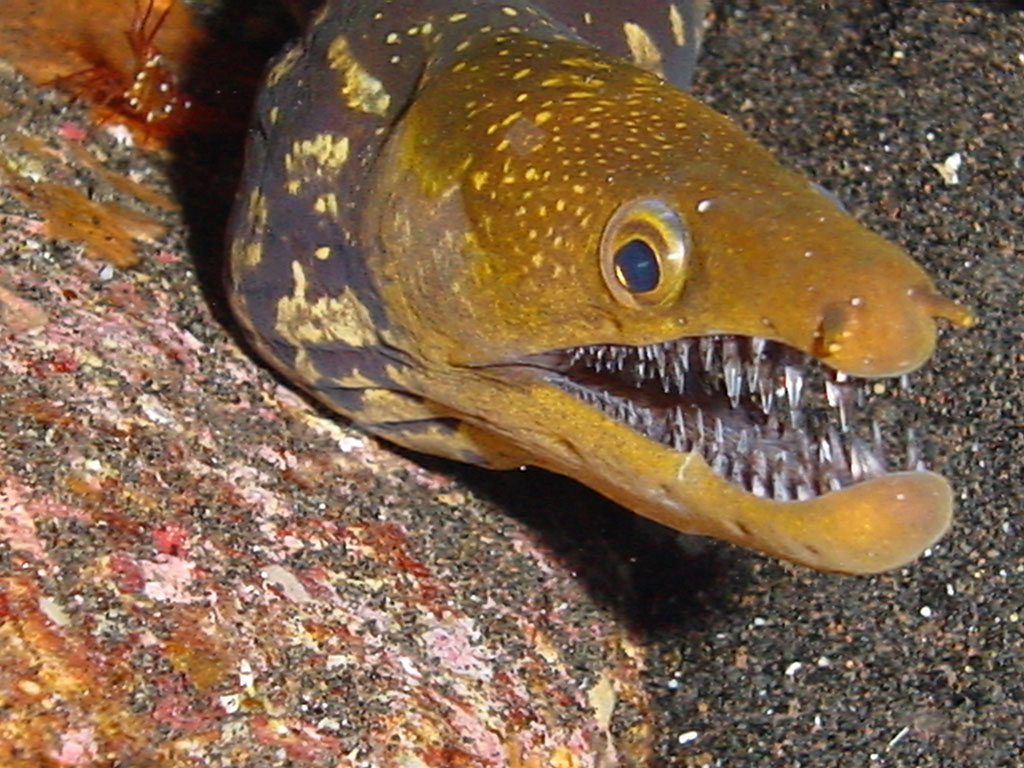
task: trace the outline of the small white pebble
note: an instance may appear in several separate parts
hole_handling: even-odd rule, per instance
[[[910,727],[904,726],[888,743],[887,748],[891,748],[898,744],[910,731]]]
[[[930,618],[933,614],[932,609],[928,606],[924,606],[920,608],[920,615],[925,618]]]
[[[241,694],[229,694],[220,696],[219,699],[220,704],[227,714],[233,714],[239,710],[241,701]]]
[[[831,660],[824,656],[820,656],[817,660],[816,664],[820,668],[827,668],[831,666]]]
[[[336,446],[338,450],[345,453],[365,448],[367,445],[366,440],[360,436],[345,436],[336,440]]]
[[[960,182],[959,171],[963,162],[963,158],[962,154],[958,152],[957,151],[945,158],[943,162],[932,165],[933,169],[940,175],[946,185],[958,185]]]
[[[127,147],[131,147],[135,144],[131,129],[124,125],[120,124],[109,124],[105,129],[115,143]]]
[[[53,622],[59,626],[66,626],[71,624],[71,619],[58,602],[49,597],[41,597],[38,602],[39,609]]]
[[[803,663],[798,661],[794,661],[788,665],[786,669],[784,674],[788,677],[794,677],[798,671],[804,667]]]
[[[765,618],[759,617],[755,617],[752,622],[753,626],[758,627],[767,626],[768,622]]]
[[[699,733],[695,731],[689,731],[679,735],[677,738],[678,744],[686,744],[694,741],[699,738]]]
[[[242,659],[238,666],[239,684],[244,688],[249,689],[254,684],[255,678],[251,665],[246,659]]]

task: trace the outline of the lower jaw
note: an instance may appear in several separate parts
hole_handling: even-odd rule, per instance
[[[636,510],[674,529],[708,535],[822,571],[867,575],[899,567],[916,559],[948,530],[952,515],[952,491],[946,479],[929,471],[893,472],[803,501],[783,502],[758,498],[739,489],[715,473],[701,457],[691,454],[681,461],[670,495],[655,506]]]

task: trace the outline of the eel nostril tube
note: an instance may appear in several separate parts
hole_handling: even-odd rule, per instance
[[[907,296],[921,307],[933,318],[942,318],[948,320],[958,326],[965,328],[971,327],[978,321],[972,310],[940,294],[929,286],[916,286],[907,289]]]

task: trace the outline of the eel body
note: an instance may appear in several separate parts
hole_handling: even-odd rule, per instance
[[[787,169],[732,123],[685,93],[701,41],[705,3],[442,0],[329,0],[312,18],[304,35],[272,64],[256,107],[242,184],[230,227],[230,292],[235,312],[261,355],[298,386],[372,433],[409,448],[494,468],[536,465],[573,477],[638,513],[685,532],[715,536],[818,569],[866,574],[908,563],[942,534],[951,519],[952,493],[945,478],[921,468],[902,438],[890,436],[878,393],[931,356],[938,317],[969,326],[971,313],[938,293],[928,275],[903,250],[859,225],[803,177]]]

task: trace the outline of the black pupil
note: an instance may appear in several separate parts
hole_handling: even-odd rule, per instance
[[[660,278],[660,269],[655,252],[645,241],[638,239],[633,239],[622,246],[614,255],[614,264],[617,276],[621,283],[630,291],[634,293],[644,293],[654,290],[658,285]]]

